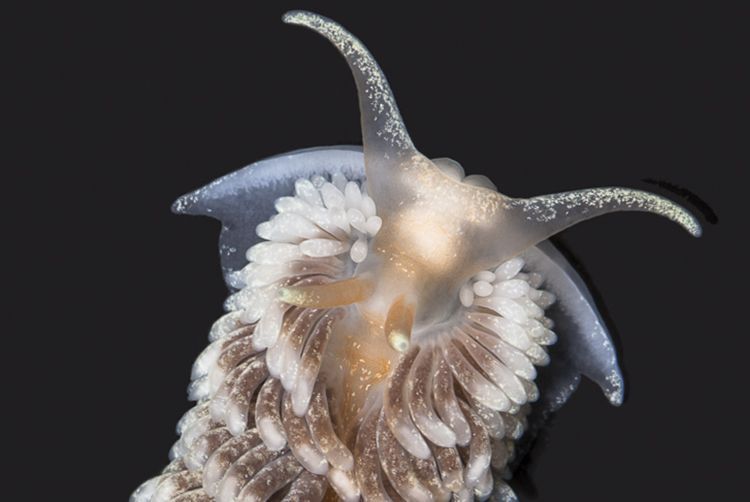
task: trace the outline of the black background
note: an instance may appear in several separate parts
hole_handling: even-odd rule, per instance
[[[323,38],[280,22],[287,8],[309,8],[340,21],[368,45],[388,76],[415,144],[427,156],[456,158],[469,173],[487,174],[506,195],[526,196],[592,186],[622,185],[652,190],[678,200],[698,214],[705,226],[704,237],[697,240],[663,218],[635,213],[610,215],[568,230],[556,240],[581,267],[614,329],[629,387],[624,406],[611,408],[593,384],[585,382],[556,418],[513,483],[522,500],[734,500],[746,469],[747,342],[746,245],[748,142],[748,12],[726,4],[646,3],[515,2],[391,7],[377,2],[339,4],[300,2],[173,3],[31,6],[4,15],[4,60],[6,151],[14,156],[4,166],[5,248],[10,248],[10,323],[4,357],[7,426],[12,454],[7,456],[5,488],[27,494],[12,500],[121,500],[166,463],[177,419],[189,406],[184,395],[193,359],[205,345],[208,327],[220,314],[225,291],[218,268],[216,221],[170,215],[169,206],[178,195],[262,157],[303,147],[360,143],[355,89],[344,61]],[[646,180],[665,181],[684,190],[675,190]]]

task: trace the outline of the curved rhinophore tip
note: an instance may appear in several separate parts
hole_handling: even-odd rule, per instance
[[[550,223],[561,229],[587,219],[612,212],[623,211],[642,211],[661,215],[680,225],[694,237],[701,236],[702,230],[698,220],[684,208],[665,198],[649,192],[619,187],[585,189],[536,197],[529,199],[519,199],[514,202],[523,212],[527,219],[540,223]]]
[[[374,169],[381,171],[393,166],[398,159],[414,154],[416,151],[404,124],[387,80],[381,69],[364,44],[339,24],[323,16],[311,12],[295,10],[285,13],[282,18],[285,23],[307,27],[329,40],[345,58],[353,74],[357,88],[361,117],[361,125],[366,165],[370,178]]]
[[[573,225],[598,216],[621,211],[636,211],[652,213],[665,217],[681,226],[694,237],[701,237],[702,229],[696,217],[684,208],[668,199],[652,193],[633,189],[617,187],[585,189],[539,196],[526,199],[516,199],[497,194],[499,209],[493,229],[496,254],[501,261],[514,256]]]

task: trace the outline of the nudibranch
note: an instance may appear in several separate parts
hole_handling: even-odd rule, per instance
[[[329,40],[344,56],[355,78],[361,115],[362,147],[338,146],[295,151],[257,162],[180,198],[173,208],[176,213],[213,216],[221,221],[220,252],[224,275],[232,293],[225,305],[228,312],[212,326],[209,345],[195,361],[188,397],[196,403],[178,423],[178,439],[164,472],[140,486],[130,499],[135,502],[239,501],[400,500],[416,501],[517,500],[508,482],[524,441],[571,395],[583,374],[597,383],[614,406],[622,402],[624,386],[612,341],[581,278],[547,239],[570,225],[614,211],[646,211],[665,216],[699,237],[699,222],[681,206],[654,194],[626,188],[595,188],[522,199],[502,195],[485,176],[466,176],[460,164],[448,158],[429,159],[411,142],[384,74],[363,44],[338,24],[314,13],[296,11],[285,14],[284,22],[310,28]]]

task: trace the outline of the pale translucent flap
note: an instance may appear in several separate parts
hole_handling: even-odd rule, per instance
[[[552,363],[543,372],[551,374],[553,369],[565,363],[573,366],[582,374],[598,384],[612,405],[621,405],[624,395],[624,381],[618,365],[616,351],[609,333],[597,309],[591,294],[580,276],[562,254],[551,242],[545,241],[526,251],[523,255],[527,267],[542,275],[545,279],[544,289],[555,294],[558,300],[547,313],[555,322],[554,331],[560,335],[554,349]],[[548,407],[553,411],[556,403],[562,404],[574,389],[577,382],[571,379],[569,384],[558,380],[541,399],[548,402]]]
[[[331,146],[292,151],[259,161],[222,177],[201,188],[182,196],[173,204],[172,209],[177,214],[200,215],[213,217],[222,223],[219,245],[222,272],[229,288],[233,289],[227,279],[229,273],[239,270],[247,264],[245,251],[260,240],[256,233],[256,227],[275,213],[274,202],[277,198],[294,194],[294,183],[297,179],[320,175],[328,176],[338,172],[350,179],[360,181],[364,176],[362,147],[352,146]]]
[[[172,208],[176,213],[211,216],[221,221],[220,250],[222,269],[225,275],[246,265],[245,251],[259,240],[255,232],[256,226],[274,214],[274,202],[277,198],[293,194],[296,179],[317,175],[329,176],[337,171],[350,179],[360,180],[364,178],[363,156],[359,147],[342,146],[317,148],[291,152],[260,161],[223,177],[178,199]],[[558,335],[558,342],[551,350],[551,364],[541,372],[539,384],[542,398],[534,406],[531,428],[538,429],[550,413],[561,407],[578,385],[581,374],[589,377],[600,386],[611,403],[618,404],[622,401],[623,382],[611,338],[586,286],[570,264],[549,242],[545,241],[525,251],[523,255],[529,269],[545,276],[545,288],[554,293],[559,300],[549,312]]]
[[[558,334],[557,343],[551,347],[550,364],[539,371],[537,382],[540,392],[539,401],[533,405],[528,421],[527,431],[518,445],[518,455],[514,462],[514,468],[520,463],[533,444],[535,438],[552,414],[558,410],[577,389],[582,375],[596,383],[612,405],[619,406],[624,400],[625,384],[611,336],[584,281],[560,251],[549,241],[544,241],[524,252],[523,257],[529,270],[533,270],[544,277],[544,289],[555,294],[558,301],[544,313],[555,322],[553,331]]]

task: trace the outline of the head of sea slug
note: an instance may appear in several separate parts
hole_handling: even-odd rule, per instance
[[[680,224],[694,236],[700,235],[700,226],[693,216],[671,201],[650,193],[624,188],[594,188],[522,199],[509,197],[496,191],[494,185],[482,176],[465,176],[461,165],[450,159],[429,159],[416,149],[408,134],[387,81],[376,62],[362,43],[338,24],[317,14],[295,10],[283,16],[285,22],[310,28],[328,39],[345,57],[354,76],[359,99],[367,189],[382,220],[382,227],[371,243],[367,258],[356,268],[354,281],[349,280],[343,288],[331,283],[324,288],[287,288],[281,292],[287,301],[301,305],[314,305],[316,296],[327,290],[327,303],[356,303],[364,316],[385,330],[385,335],[394,347],[404,351],[413,332],[417,337],[422,328],[447,321],[459,306],[459,290],[474,274],[498,265],[571,225],[609,212],[626,210],[647,211],[662,215]],[[351,295],[353,283],[358,286],[356,295]]]

